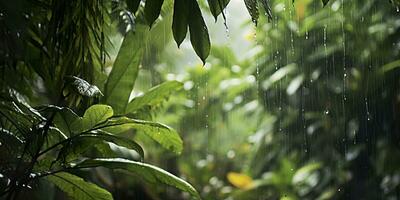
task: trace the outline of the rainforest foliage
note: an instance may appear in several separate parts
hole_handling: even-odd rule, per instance
[[[246,9],[247,17],[241,28],[251,30],[246,37],[251,44],[246,54],[240,54],[230,45],[214,44],[209,23],[219,22],[229,36],[228,20],[237,21],[225,10],[237,2],[226,0],[109,0],[78,0],[66,1],[44,0],[17,0],[0,2],[0,85],[0,199],[179,199],[396,199],[400,197],[400,25],[398,1],[384,2],[377,0],[243,0],[241,9]],[[196,54],[195,63],[183,64],[179,51],[184,51],[187,45]]]

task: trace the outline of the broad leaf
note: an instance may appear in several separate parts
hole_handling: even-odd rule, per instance
[[[108,119],[113,116],[113,109],[109,106],[107,105],[97,104],[90,107],[85,111],[84,115],[79,122],[80,124],[80,130],[82,131],[91,129],[97,125],[104,122]]]
[[[125,37],[117,56],[111,72],[105,86],[105,101],[107,104],[112,106],[116,114],[120,114],[124,113],[127,103],[128,103],[130,94],[133,89],[138,72],[143,53],[143,48],[146,35],[147,31],[145,27],[137,25],[136,32],[130,31]]]
[[[196,199],[200,199],[198,192],[188,183],[172,174],[160,168],[144,163],[132,161],[124,159],[89,159],[91,160],[86,160],[74,166],[78,168],[83,168],[104,167],[112,169],[121,169],[126,170],[138,176],[151,183],[156,184],[163,183],[175,187],[192,195]]]
[[[71,77],[67,77],[66,80],[69,81],[67,84],[70,84],[76,92],[83,96],[92,97],[96,96],[100,96],[104,95],[102,93],[97,86],[89,84],[87,81],[78,77],[73,76]]]
[[[203,18],[202,15],[201,11],[198,4],[196,0],[188,0],[189,6],[190,15],[191,17],[189,21],[189,25],[190,37],[191,43],[196,53],[200,58],[204,65],[205,61],[205,60],[208,56],[210,52],[210,41],[207,27]]]
[[[127,113],[131,113],[136,111],[146,106],[154,106],[158,105],[171,95],[171,93],[178,90],[182,88],[182,83],[181,83],[177,81],[168,81],[156,86],[152,88],[142,96],[136,97],[128,104],[126,111]]]
[[[249,13],[252,19],[253,23],[255,23],[257,25],[259,14],[257,2],[257,0],[244,0],[244,2]]]
[[[126,131],[130,129],[135,129],[139,131],[140,134],[142,132],[147,135],[160,144],[165,148],[177,154],[181,154],[183,147],[183,143],[178,133],[173,129],[165,125],[159,123],[141,120],[126,118],[125,116],[120,118],[112,119],[107,122],[104,126],[108,126],[103,129],[114,134]]]
[[[172,26],[173,35],[176,42],[178,46],[179,47],[181,43],[182,43],[186,36],[188,27],[189,13],[188,0],[175,0],[174,3],[173,19]]]
[[[146,21],[147,21],[150,27],[151,27],[154,22],[159,16],[161,11],[162,5],[164,0],[147,0],[145,3],[144,13]]]
[[[229,0],[208,0],[208,4],[211,12],[215,19],[216,22],[218,16],[228,4],[231,1]]]
[[[47,179],[73,199],[78,200],[112,200],[113,198],[111,194],[106,190],[92,183],[86,181],[79,177],[65,172],[63,172],[48,176]]]
[[[97,133],[84,134],[74,138],[63,146],[59,153],[58,158],[59,159],[64,162],[66,161],[70,161],[79,157],[83,153],[98,144],[105,142],[110,142],[123,147],[134,150],[144,159],[144,154],[143,150],[140,145],[133,141],[129,139],[105,133],[101,133],[95,132]],[[103,155],[106,156],[108,155]]]
[[[70,136],[72,136],[76,130],[78,130],[77,124],[80,119],[80,117],[74,113],[71,109],[65,107],[63,108],[58,108],[59,110],[56,114],[54,118],[53,122],[61,132]]]

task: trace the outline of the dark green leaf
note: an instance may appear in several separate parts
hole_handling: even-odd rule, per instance
[[[328,4],[329,0],[322,0],[323,5],[326,6]]]
[[[124,159],[89,159],[91,160],[86,160],[76,165],[76,167],[81,168],[105,167],[112,169],[123,169],[128,171],[140,177],[149,182],[154,184],[163,183],[189,193],[196,199],[200,199],[198,192],[190,184],[170,173],[160,168],[144,163],[132,161]]]
[[[78,200],[112,200],[113,198],[109,192],[102,188],[92,183],[87,182],[81,178],[77,176],[68,173],[63,172],[48,176],[47,179],[73,199]]]
[[[188,27],[189,13],[188,0],[175,0],[174,3],[173,20],[172,25],[173,35],[176,42],[178,46],[179,47],[181,43],[182,43],[186,36]]]
[[[257,0],[244,0],[244,2],[249,13],[252,19],[253,23],[255,23],[257,25],[259,14],[257,2]]]
[[[165,125],[159,123],[127,118],[125,116],[120,118],[112,119],[107,122],[104,126],[108,127],[103,129],[112,133],[118,133],[126,131],[130,129],[134,129],[139,130],[139,133],[142,132],[144,133],[160,144],[165,148],[177,154],[181,154],[183,147],[183,143],[178,133],[173,129]]]
[[[97,86],[89,84],[88,82],[80,78],[73,76],[71,77],[67,77],[66,80],[69,81],[68,85],[69,83],[73,87],[76,92],[83,96],[92,97],[97,96],[101,95],[100,96],[104,95],[102,93]]]
[[[267,14],[269,20],[272,20],[272,12],[269,2],[269,0],[260,0],[263,6],[266,13],[266,16]]]
[[[171,95],[171,93],[178,90],[182,87],[182,83],[181,83],[177,81],[168,81],[156,86],[152,88],[142,96],[136,97],[128,104],[126,111],[127,113],[131,113],[140,109],[146,106],[155,106],[159,104]]]
[[[231,1],[229,0],[208,0],[208,4],[211,12],[215,19],[216,22],[218,16],[228,4]]]
[[[161,10],[162,5],[164,0],[147,0],[145,3],[144,13],[146,21],[147,21],[150,27],[151,27],[155,20],[159,17]]]
[[[210,41],[207,27],[203,18],[202,15],[201,11],[198,4],[196,0],[188,0],[189,2],[189,9],[191,17],[189,21],[189,25],[190,37],[191,43],[196,53],[200,58],[202,60],[203,64],[205,64],[205,60],[208,56],[210,51]]]
[[[143,26],[136,25],[136,32],[130,32],[126,35],[124,40],[119,51],[112,70],[105,86],[105,101],[107,104],[112,106],[116,114],[123,114],[128,103],[130,94],[133,89],[138,72],[142,57],[143,53],[143,49],[144,43],[148,30]]]
[[[74,127],[80,119],[80,117],[74,113],[71,109],[65,107],[63,108],[58,108],[59,110],[56,114],[54,118],[53,122],[61,132],[70,136],[74,135],[74,131],[78,130],[78,127]]]
[[[138,9],[138,8],[140,4],[141,0],[126,0],[127,6],[130,12],[132,12],[132,14],[135,14]]]

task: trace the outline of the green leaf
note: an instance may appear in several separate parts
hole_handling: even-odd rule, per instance
[[[144,154],[143,150],[140,145],[132,140],[125,138],[106,133],[101,133],[95,132],[97,133],[84,134],[74,138],[62,148],[59,153],[58,158],[65,162],[66,161],[70,161],[75,159],[92,147],[98,144],[105,142],[110,142],[123,147],[134,150],[144,159]],[[110,156],[108,155],[102,155],[105,156]]]
[[[154,22],[159,16],[161,11],[162,5],[164,0],[147,0],[145,4],[144,12],[145,18],[149,25],[151,27]]]
[[[185,38],[187,33],[188,25],[189,13],[188,0],[175,0],[174,3],[173,19],[172,26],[173,33],[174,39],[179,47]]]
[[[178,90],[182,88],[183,84],[177,81],[168,81],[156,86],[152,88],[142,96],[136,97],[128,104],[126,111],[127,113],[131,113],[136,111],[146,106],[154,106],[158,105],[171,95],[171,93]]]
[[[70,77],[66,77],[66,80],[70,82],[67,83],[70,84],[76,92],[83,96],[91,97],[98,96],[103,96],[102,92],[101,92],[97,86],[89,84],[88,82],[83,79],[82,79],[78,77],[72,76]]]
[[[141,0],[126,0],[127,6],[130,12],[134,15],[138,9],[138,8],[140,4]]]
[[[252,19],[253,23],[255,23],[255,25],[257,25],[259,14],[257,2],[257,0],[244,0],[244,2],[249,13]]]
[[[80,119],[81,118],[70,109],[65,107],[63,108],[56,108],[59,110],[56,114],[54,118],[53,122],[61,132],[70,136],[74,135],[74,131],[78,130],[77,124]],[[57,107],[52,107],[55,108]]]
[[[211,12],[215,19],[216,22],[218,16],[228,4],[231,1],[229,0],[208,0],[208,4]]]
[[[272,20],[272,12],[271,8],[269,4],[269,0],[260,0],[266,13],[266,16],[267,14],[269,20]]]
[[[136,32],[131,31],[126,35],[119,51],[112,70],[105,86],[105,101],[107,104],[112,106],[116,114],[123,114],[128,103],[130,94],[134,87],[135,81],[136,80],[143,53],[144,43],[148,30],[143,26],[136,25]]]
[[[189,9],[191,17],[189,21],[189,25],[190,37],[191,43],[196,53],[200,58],[202,60],[203,64],[205,64],[205,60],[208,56],[210,52],[210,41],[207,27],[203,18],[202,15],[201,11],[198,4],[196,0],[188,0],[189,5]]]
[[[323,5],[326,6],[328,4],[329,0],[322,0]]]
[[[189,183],[162,169],[145,163],[137,162],[124,159],[90,159],[82,162],[76,165],[76,167],[81,168],[105,167],[112,169],[121,169],[126,170],[142,178],[146,181],[151,183],[156,184],[162,183],[176,188],[189,193],[196,199],[200,199],[198,192]]]
[[[102,188],[92,183],[86,181],[79,177],[65,172],[61,172],[53,175],[48,176],[47,179],[48,180],[55,185],[73,199],[78,200],[112,200],[113,198],[109,192]]]
[[[80,130],[82,131],[91,129],[97,125],[104,122],[108,119],[113,116],[113,109],[109,106],[107,105],[97,104],[90,107],[85,111],[84,115],[79,122],[80,124]]]
[[[126,131],[130,129],[135,129],[139,131],[140,134],[142,132],[160,144],[165,148],[177,154],[181,154],[183,147],[183,143],[178,133],[173,129],[165,125],[159,123],[141,120],[126,118],[125,116],[120,118],[112,119],[108,121],[109,122],[103,126],[107,126],[107,128],[104,128],[105,131],[113,133],[118,133]]]

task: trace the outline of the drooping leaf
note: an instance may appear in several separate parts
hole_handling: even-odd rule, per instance
[[[196,0],[188,0],[189,5],[189,9],[190,15],[191,17],[189,21],[189,25],[190,37],[191,43],[196,53],[200,58],[202,60],[203,64],[205,64],[205,60],[208,56],[210,51],[210,41],[207,27],[203,18],[202,15],[201,11],[198,4]]]
[[[249,13],[252,19],[253,23],[255,23],[256,26],[258,21],[259,15],[258,6],[257,4],[257,0],[244,0],[244,2]]]
[[[145,18],[149,25],[151,27],[156,19],[159,17],[164,0],[146,0],[145,5],[144,12]]]
[[[130,31],[125,37],[123,42],[119,51],[111,72],[105,86],[105,100],[104,100],[107,104],[112,106],[116,114],[123,114],[128,103],[129,98],[130,94],[133,89],[138,72],[143,53],[143,47],[146,36],[147,29],[143,26],[136,25],[136,32]]]
[[[141,0],[126,0],[127,6],[130,12],[132,12],[132,14],[135,14],[138,9],[138,8],[140,4]]]
[[[326,6],[328,4],[329,0],[322,0],[323,5]]]
[[[113,143],[119,146],[134,150],[140,155],[143,160],[144,154],[143,150],[139,144],[130,139],[121,137],[106,133],[95,132],[95,133],[84,134],[74,138],[63,146],[60,151],[58,157],[62,161],[70,161],[82,156],[80,155],[96,145],[104,142],[108,142]],[[107,156],[106,154],[102,156]]]
[[[76,92],[83,96],[92,97],[96,96],[100,96],[104,95],[102,93],[97,86],[89,84],[86,80],[80,78],[75,76],[70,76],[72,77],[67,77],[66,80],[69,81],[67,84],[70,84]]]
[[[269,20],[272,20],[272,11],[271,9],[269,0],[260,0],[266,13],[266,16],[267,14]]]
[[[178,90],[182,88],[183,84],[177,81],[168,81],[154,87],[144,94],[142,96],[136,97],[128,104],[126,111],[127,113],[131,113],[136,111],[146,106],[155,106],[159,104],[171,95],[171,93]]]
[[[105,167],[112,169],[122,169],[132,173],[139,177],[143,178],[146,181],[151,183],[156,184],[162,183],[176,188],[189,193],[192,197],[196,199],[200,199],[198,192],[190,184],[174,175],[160,168],[144,163],[132,161],[124,159],[90,159],[82,162],[76,165],[76,167],[81,168]]]
[[[230,1],[231,0],[208,0],[208,4],[211,12],[215,19],[216,22],[217,20],[218,15],[222,13],[223,9],[227,6]]]
[[[112,200],[113,198],[111,194],[106,190],[92,183],[86,181],[79,177],[65,172],[61,172],[53,175],[48,176],[47,179],[48,180],[55,185],[73,199],[78,200]]]
[[[130,129],[135,129],[139,131],[140,134],[142,132],[160,144],[165,148],[177,154],[181,154],[183,147],[183,143],[178,133],[173,129],[165,125],[159,123],[141,120],[127,118],[125,117],[119,117],[121,118],[112,119],[108,121],[109,122],[103,126],[108,126],[104,130],[115,134],[126,131]]]
[[[181,43],[182,43],[186,36],[188,27],[189,13],[188,0],[175,0],[174,3],[173,19],[172,26],[173,33],[174,39],[179,47]]]

